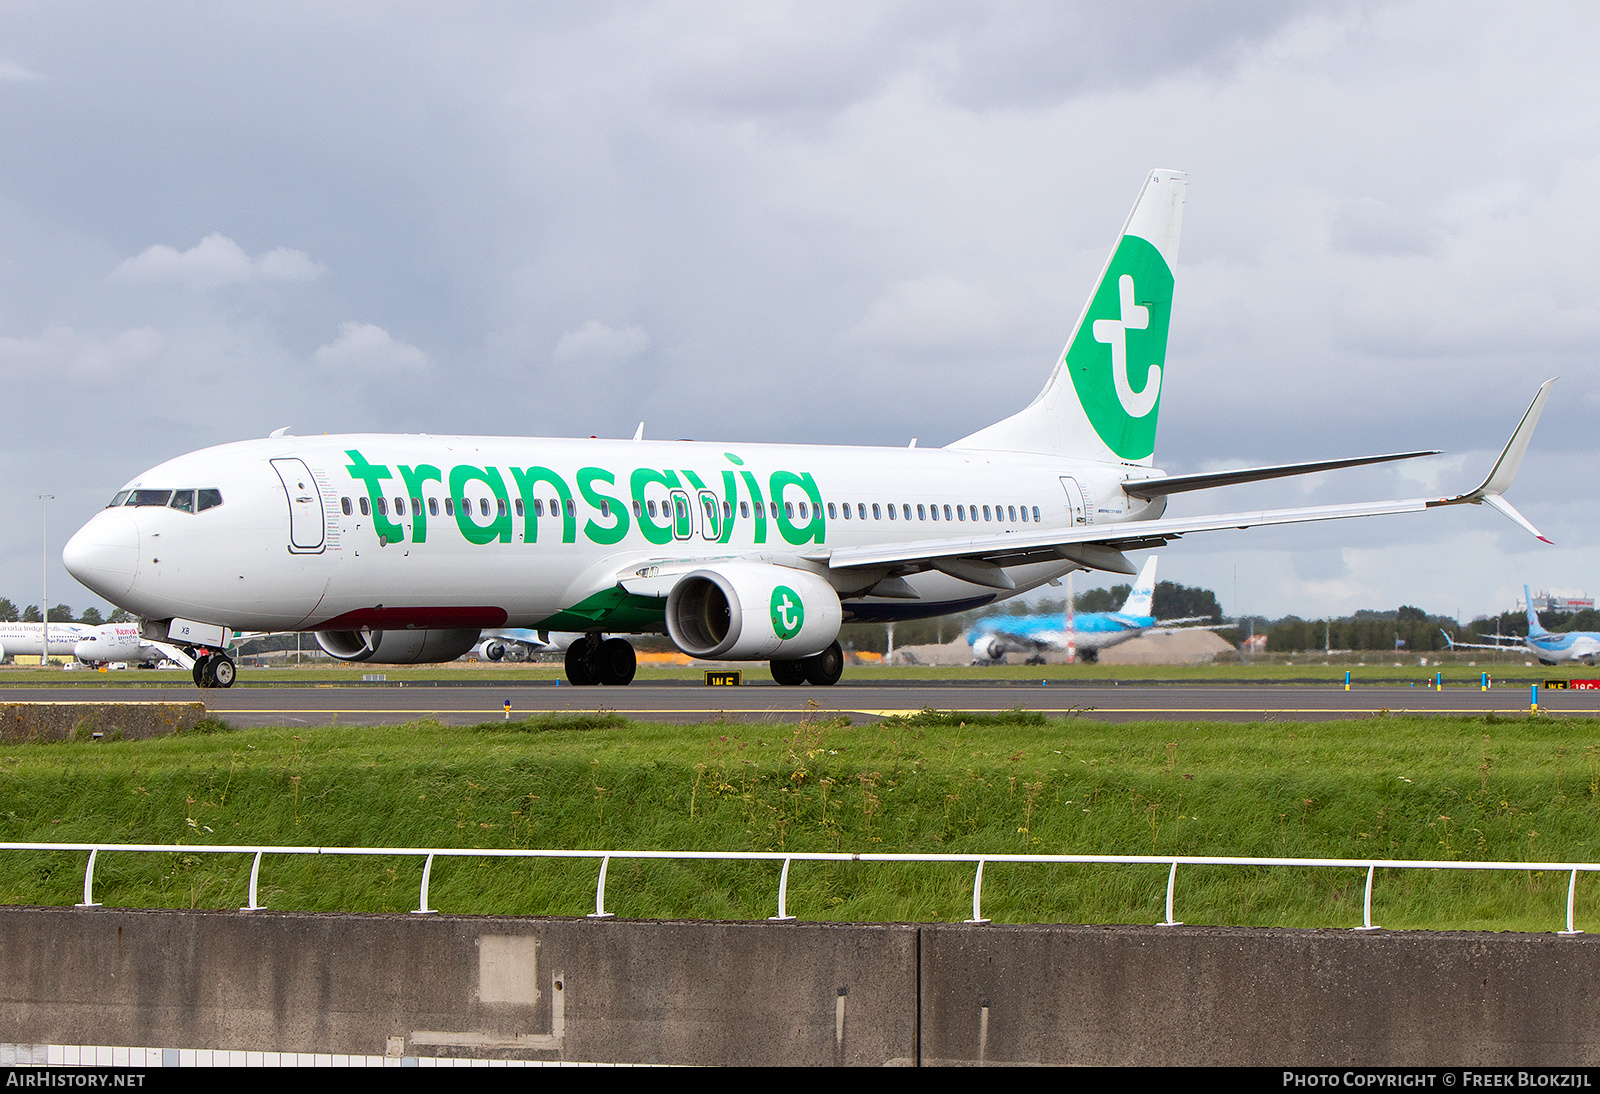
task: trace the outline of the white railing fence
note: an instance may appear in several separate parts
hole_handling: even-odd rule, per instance
[[[1600,871],[1600,864],[1586,863],[1231,857],[1007,854],[951,854],[734,852],[560,849],[457,849],[62,843],[0,843],[0,851],[88,852],[81,908],[101,907],[93,899],[94,870],[98,853],[253,854],[247,902],[240,911],[259,911],[258,884],[263,855],[399,856],[424,859],[419,905],[412,914],[435,914],[428,901],[434,858],[600,859],[593,919],[612,917],[605,907],[606,876],[611,859],[753,861],[782,862],[774,921],[794,921],[786,906],[791,862],[942,863],[976,863],[972,895],[972,916],[964,923],[987,924],[981,908],[984,868],[987,863],[1024,864],[1169,865],[1164,926],[1180,926],[1173,913],[1179,866],[1228,866],[1366,870],[1362,925],[1354,930],[1379,930],[1372,920],[1372,897],[1376,870],[1420,870],[1566,872],[1569,876],[1565,936],[1583,933],[1575,928],[1574,905],[1578,873]]]

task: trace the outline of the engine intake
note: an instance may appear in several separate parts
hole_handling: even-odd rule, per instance
[[[319,646],[331,656],[342,661],[381,664],[406,664],[453,661],[468,652],[478,641],[480,631],[465,629],[421,629],[392,631],[372,630],[316,631],[315,636]]]
[[[679,650],[693,657],[732,660],[792,660],[820,653],[835,641],[842,622],[842,611],[837,593],[824,579],[808,571],[761,563],[732,562],[691,572],[675,583],[667,599],[666,622],[669,634]]]

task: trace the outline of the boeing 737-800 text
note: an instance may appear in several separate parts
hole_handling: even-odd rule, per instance
[[[235,674],[226,652],[231,630],[312,631],[333,657],[381,664],[450,660],[473,648],[483,631],[512,628],[584,633],[566,652],[572,682],[627,684],[636,667],[632,645],[615,635],[666,632],[681,651],[699,659],[768,661],[779,683],[833,684],[842,672],[841,623],[923,618],[976,608],[1085,568],[1133,574],[1126,551],[1156,548],[1191,532],[1420,511],[1438,505],[1486,502],[1535,531],[1504,499],[1549,391],[1542,387],[1492,472],[1476,490],[1457,496],[1182,517],[1163,515],[1173,493],[1431,454],[1414,452],[1170,477],[1152,466],[1186,176],[1159,169],[1149,175],[1068,343],[1040,395],[1022,411],[940,449],[669,442],[587,440],[411,435],[284,436],[233,443],[168,460],[130,481],[66,546],[63,562],[87,588],[142,618],[145,636],[197,651],[201,682],[227,686]]]

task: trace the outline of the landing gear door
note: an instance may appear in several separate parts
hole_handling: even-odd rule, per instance
[[[1085,501],[1085,497],[1080,484],[1074,478],[1067,476],[1062,476],[1060,480],[1065,490],[1067,497],[1071,523],[1075,527],[1082,526],[1092,522],[1089,516]]]
[[[290,539],[289,550],[293,553],[318,553],[323,550],[326,536],[325,518],[319,485],[304,462],[295,458],[278,458],[270,461],[284,488],[288,502],[290,521]]]

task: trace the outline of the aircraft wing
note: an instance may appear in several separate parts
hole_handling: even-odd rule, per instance
[[[1440,506],[1487,503],[1546,543],[1551,542],[1505,500],[1502,493],[1511,486],[1555,379],[1542,384],[1487,478],[1474,490],[1454,497],[1410,499],[1251,511],[1190,517],[1177,517],[1032,532],[1012,530],[987,535],[933,539],[887,546],[868,546],[811,552],[804,556],[838,569],[892,565],[915,569],[933,568],[964,580],[1005,590],[1015,585],[1000,567],[1065,558],[1094,568],[1132,574],[1133,567],[1121,552],[1163,546],[1169,541],[1190,533],[1417,512]]]
[[[1513,652],[1532,652],[1525,640],[1512,636],[1506,636],[1504,642],[1499,644],[1471,643],[1453,639],[1449,634],[1440,630],[1449,648],[1453,650],[1461,648],[1495,650]]]

